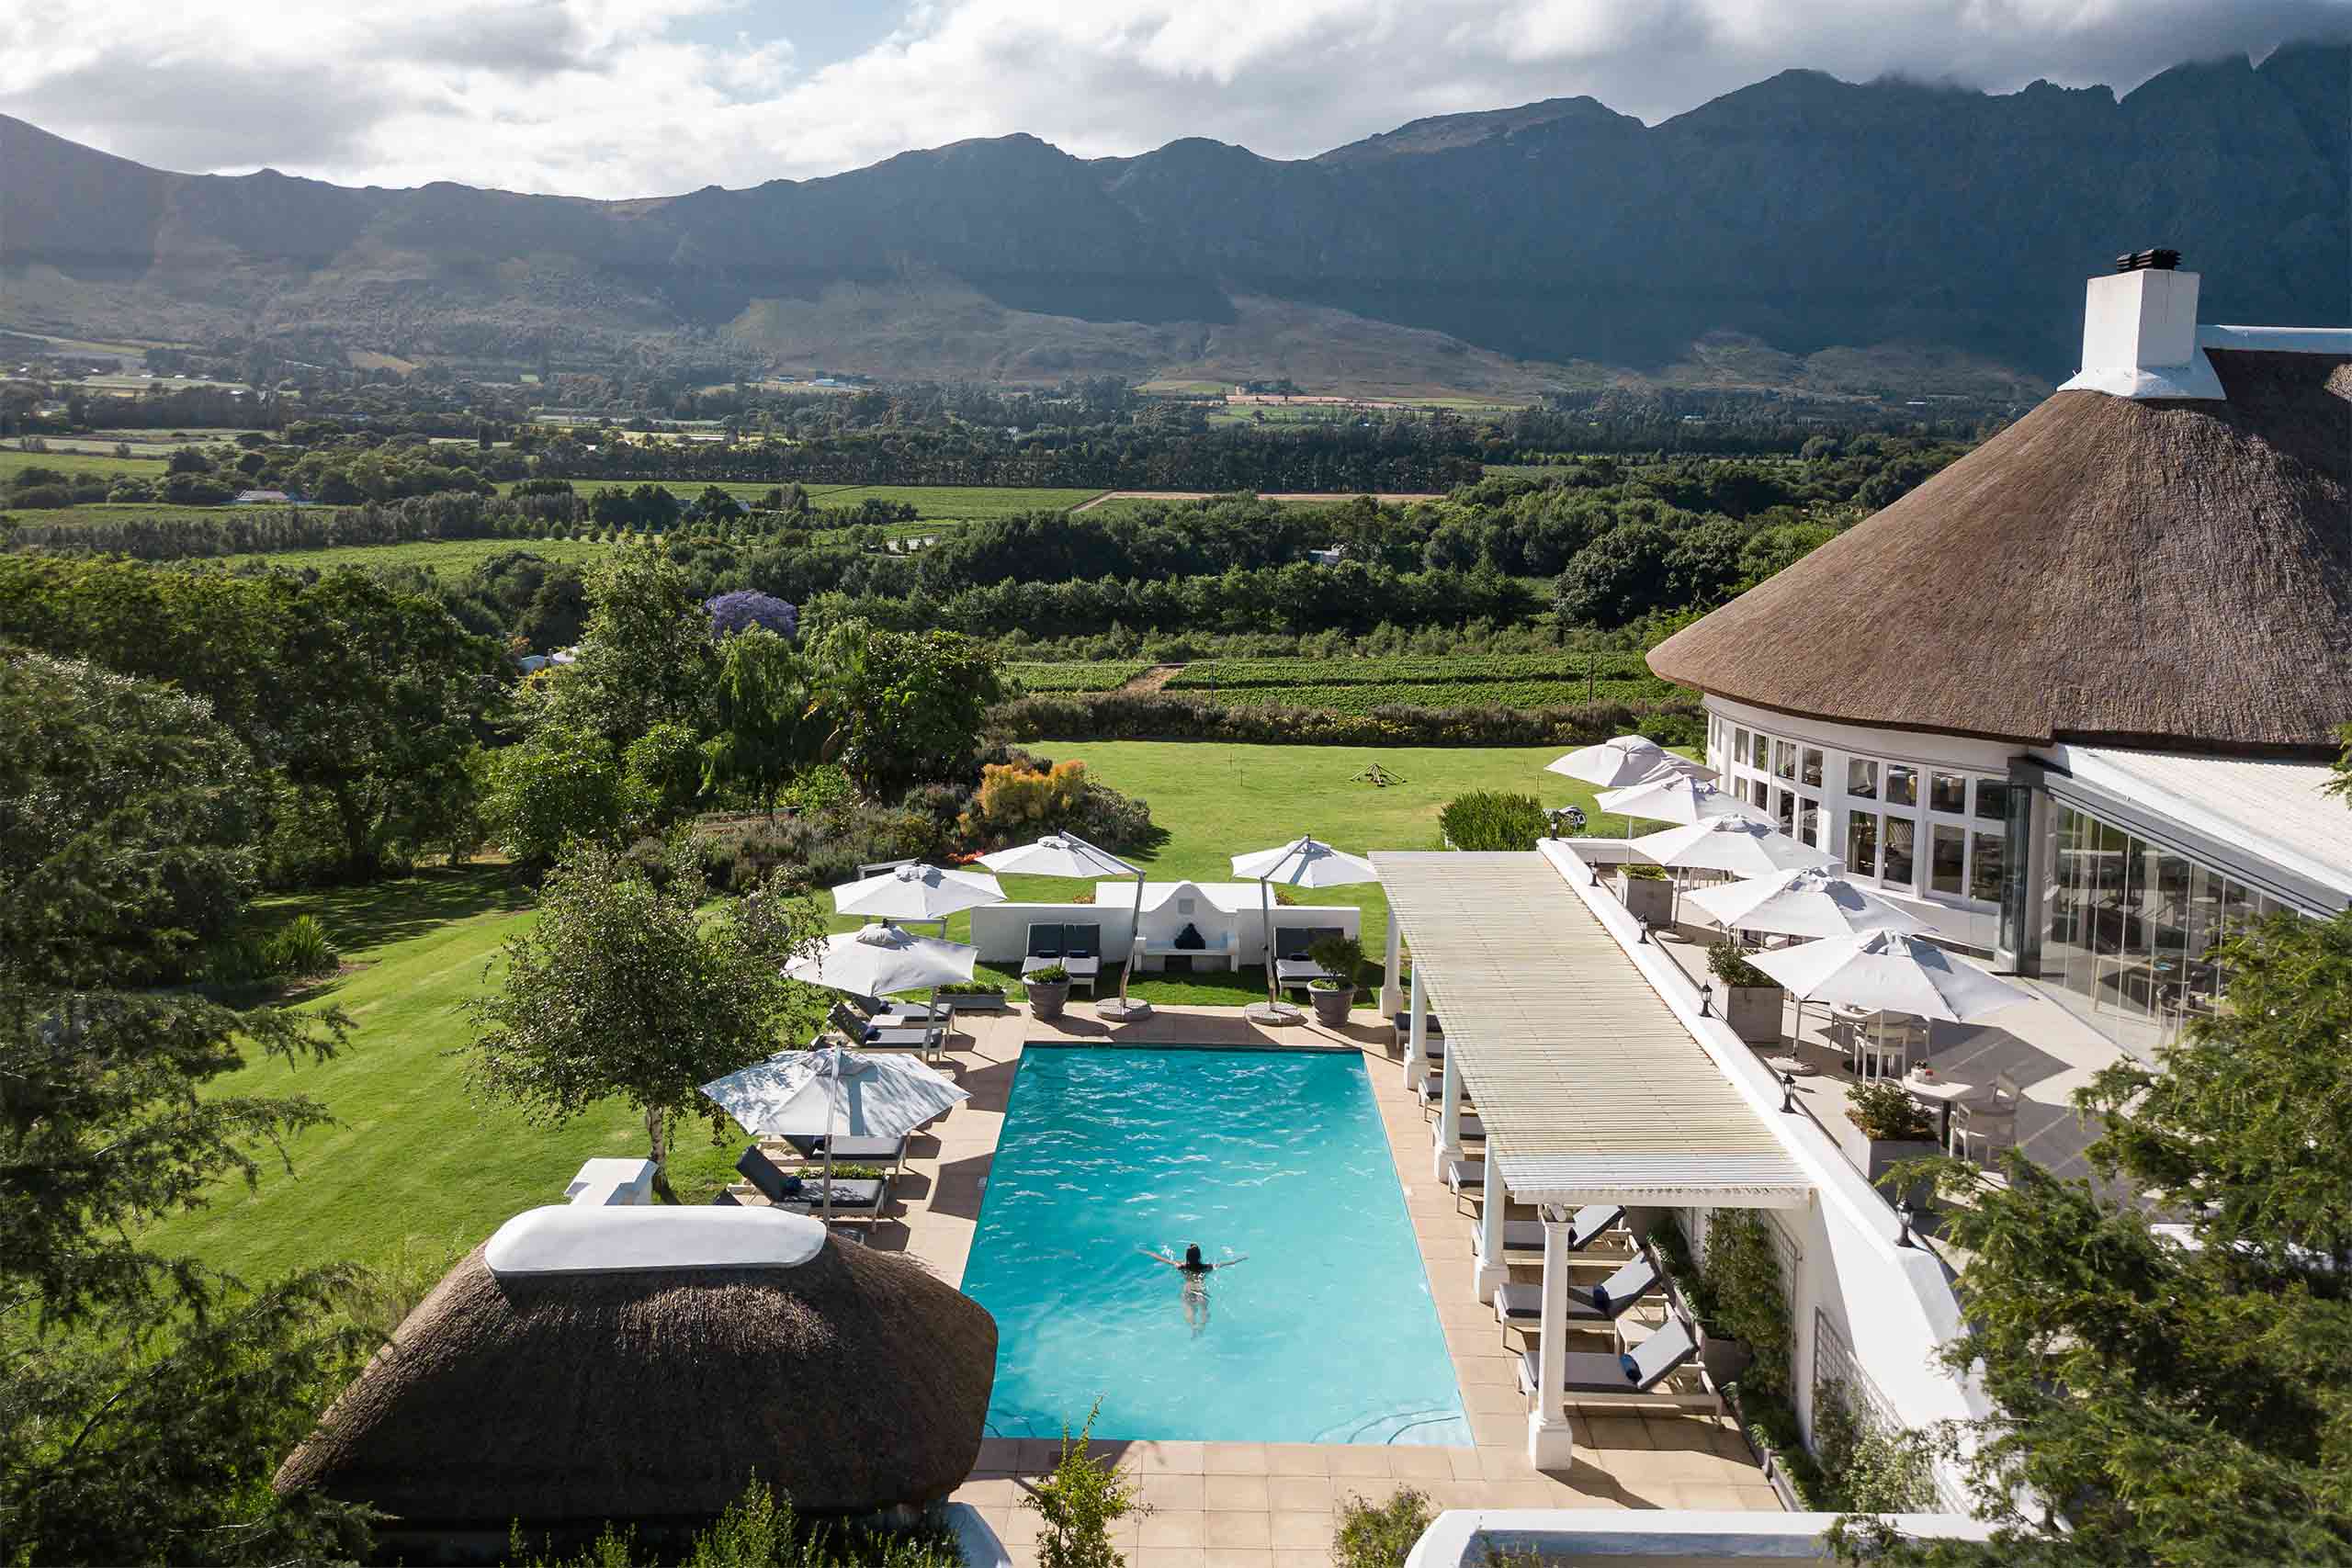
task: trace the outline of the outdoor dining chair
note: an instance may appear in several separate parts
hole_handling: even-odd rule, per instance
[[[1976,1158],[1979,1145],[1987,1156],[1997,1147],[2017,1144],[2017,1115],[2023,1100],[2019,1084],[2009,1073],[1996,1074],[1994,1093],[1982,1099],[1958,1101],[1953,1105],[1951,1129],[1952,1153],[1960,1157]]]

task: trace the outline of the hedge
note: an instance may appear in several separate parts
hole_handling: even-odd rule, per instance
[[[1239,707],[1167,693],[1034,694],[998,706],[991,716],[1013,739],[1200,740],[1265,744],[1400,745],[1440,747],[1582,746],[1629,731],[1642,733],[1670,746],[1694,744],[1703,736],[1704,717],[1696,704],[1675,703],[1640,708],[1616,702],[1540,708],[1389,706],[1361,714],[1282,706]]]

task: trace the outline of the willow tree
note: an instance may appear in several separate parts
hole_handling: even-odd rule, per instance
[[[781,976],[784,964],[811,949],[823,934],[823,919],[811,900],[787,894],[781,879],[706,913],[704,881],[691,844],[675,839],[650,867],[595,841],[578,840],[540,886],[538,921],[505,945],[503,981],[468,1005],[477,1029],[469,1046],[469,1084],[479,1097],[517,1104],[537,1123],[560,1126],[617,1096],[644,1117],[656,1193],[668,1202],[679,1201],[667,1172],[672,1129],[680,1118],[705,1113],[717,1128],[721,1114],[698,1093],[698,1085],[771,1055],[815,1016],[809,990]]]

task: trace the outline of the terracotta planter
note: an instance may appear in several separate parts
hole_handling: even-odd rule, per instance
[[[1661,928],[1670,925],[1674,900],[1674,886],[1670,880],[1628,876],[1621,872],[1617,878],[1618,896],[1627,909],[1635,919]]]
[[[1786,990],[1779,986],[1751,987],[1738,985],[1722,989],[1722,1012],[1725,1022],[1741,1041],[1751,1043],[1774,1043],[1781,1039]]]
[[[1025,987],[1034,1015],[1037,1018],[1050,1020],[1063,1015],[1070,991],[1070,982],[1063,981],[1056,983],[1028,982]]]
[[[1354,993],[1350,989],[1309,987],[1309,998],[1318,1022],[1328,1028],[1338,1028],[1347,1024],[1353,1004]]]

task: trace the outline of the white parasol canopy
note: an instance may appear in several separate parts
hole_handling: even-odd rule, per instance
[[[782,1053],[701,1086],[702,1090],[754,1136],[829,1136],[894,1138],[907,1134],[969,1097],[967,1090],[909,1055],[857,1053],[842,1047],[826,1046]]]
[[[830,1213],[831,1203],[832,1144],[836,1137],[899,1139],[968,1098],[967,1090],[912,1058],[889,1055],[865,1055],[830,1046],[782,1053],[699,1087],[753,1136],[811,1136],[824,1139],[824,1212]]]
[[[1143,870],[1104,851],[1072,833],[1047,834],[1032,842],[980,855],[978,863],[996,872],[1078,878],[1134,877],[1136,886],[1127,960],[1122,964],[1119,997],[1096,1003],[1097,1015],[1119,1021],[1132,1021],[1149,1016],[1149,1003],[1128,998],[1128,984],[1135,967],[1135,939],[1139,924],[1146,881]]]
[[[1545,770],[1605,788],[1616,788],[1644,781],[1660,770],[1668,768],[1700,778],[1712,779],[1718,776],[1714,770],[1670,752],[1644,736],[1625,735],[1572,751],[1545,765]]]
[[[1276,883],[1290,886],[1323,887],[1378,881],[1378,872],[1368,860],[1344,852],[1306,835],[1286,844],[1231,857],[1232,872],[1238,878],[1260,881],[1261,891],[1261,926],[1269,996],[1262,1013],[1253,1008],[1250,1014],[1259,1021],[1289,1022],[1298,1014],[1281,1001],[1271,931],[1272,887]]]
[[[1807,867],[1704,889],[1688,895],[1693,907],[1725,929],[1743,929],[1809,938],[1842,937],[1872,931],[1887,931],[1908,935],[1932,930],[1894,904],[1826,869]]]
[[[1882,930],[1848,937],[1831,938],[1747,956],[1749,962],[1788,988],[1798,999],[1829,1001],[1877,1011],[1904,1013],[1927,1019],[1966,1022],[2030,998],[2029,994],[1920,939]]]
[[[868,878],[831,888],[839,912],[890,919],[936,920],[978,906],[1003,902],[1006,896],[994,876],[986,873],[946,869],[922,864],[908,864]]]
[[[1671,768],[1633,784],[1601,793],[1596,802],[1603,809],[1621,815],[1675,824],[1687,825],[1715,818],[1738,818],[1770,824],[1768,814],[1699,777]]]
[[[971,979],[978,948],[942,941],[879,924],[874,924],[828,937],[816,953],[788,964],[784,971],[787,977],[858,995],[880,997],[901,991],[935,987]]]
[[[1665,829],[1631,840],[1631,848],[1645,858],[1674,869],[1724,871],[1745,876],[1758,876],[1790,869],[1835,865],[1836,858],[1751,818],[1720,816]]]
[[[1135,866],[1070,834],[1048,834],[1032,842],[981,855],[978,863],[993,872],[1088,879],[1140,876],[1140,871]]]

